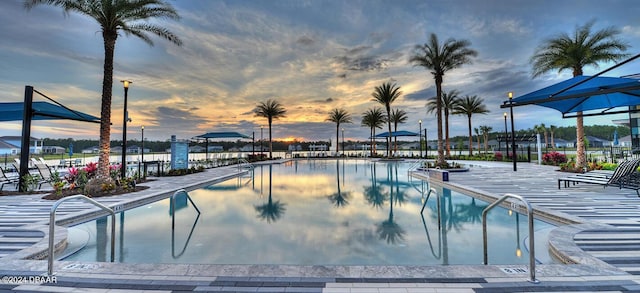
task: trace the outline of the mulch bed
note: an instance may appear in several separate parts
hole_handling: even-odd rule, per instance
[[[57,200],[72,195],[83,194],[81,189],[78,188],[74,189],[64,189],[61,194],[57,195],[51,190],[43,191],[21,192],[13,190],[4,190],[0,191],[0,196],[30,195],[33,194],[45,194],[41,199],[53,200]],[[107,192],[92,196],[90,197],[95,197],[112,196],[125,194],[139,191],[144,190],[149,188],[149,186],[136,185],[136,187],[127,189],[126,190],[119,186],[116,187],[116,189],[110,192]],[[140,184],[145,182],[154,181],[154,179],[148,179],[141,182],[136,183]]]

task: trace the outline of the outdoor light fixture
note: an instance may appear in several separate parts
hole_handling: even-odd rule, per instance
[[[508,92],[508,96],[510,105],[511,127],[512,137],[512,142],[513,162],[513,171],[517,171],[517,159],[515,137],[514,119],[513,112],[513,92]]]
[[[419,133],[418,131],[419,137],[419,148],[420,150],[419,157],[422,158],[422,125],[422,120],[419,120]]]
[[[123,84],[124,88],[124,97],[123,130],[122,155],[121,177],[123,180],[126,176],[126,156],[127,140],[126,136],[127,132],[127,128],[128,114],[127,108],[128,90],[130,85],[133,81],[125,80],[120,80]]]

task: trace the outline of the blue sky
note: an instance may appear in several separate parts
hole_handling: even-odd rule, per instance
[[[613,25],[622,31],[619,37],[631,46],[629,53],[637,54],[640,49],[640,6],[635,0],[603,1],[345,1],[300,0],[246,1],[183,0],[170,2],[182,17],[179,21],[161,20],[160,24],[180,36],[185,45],[179,47],[157,38],[153,47],[134,37],[120,36],[116,44],[112,112],[112,139],[120,138],[122,129],[123,89],[119,80],[130,79],[133,83],[129,91],[129,137],[138,138],[142,124],[149,139],[166,140],[173,134],[180,138],[189,138],[209,131],[237,131],[258,137],[266,119],[253,116],[252,111],[259,102],[270,98],[277,99],[288,111],[287,116],[274,122],[273,135],[278,139],[328,140],[335,137],[335,124],[325,121],[332,108],[343,108],[353,114],[353,124],[344,125],[346,138],[364,140],[368,135],[368,129],[360,126],[361,114],[367,109],[378,105],[370,99],[374,87],[390,80],[400,85],[404,95],[393,106],[408,111],[409,120],[399,128],[417,132],[419,119],[429,130],[429,137],[435,138],[435,116],[425,112],[426,99],[435,95],[433,78],[429,72],[408,62],[415,45],[425,43],[430,33],[436,33],[440,39],[467,39],[478,53],[473,63],[447,73],[444,80],[444,90],[457,89],[465,95],[477,95],[483,99],[491,113],[473,116],[473,126],[487,125],[500,132],[504,127],[501,105],[510,90],[518,96],[568,78],[572,72],[551,73],[532,80],[529,59],[544,40],[562,33],[572,33],[578,26],[595,19],[595,30]],[[100,28],[94,20],[77,14],[64,15],[60,8],[41,5],[27,12],[19,0],[0,1],[0,101],[22,101],[25,85],[30,85],[70,107],[99,116],[102,82],[103,49]],[[98,138],[98,125],[64,121],[34,122],[33,135],[39,137]],[[516,129],[529,128],[536,124],[564,126],[574,124],[575,119],[562,119],[560,112],[536,106],[515,107]],[[465,116],[451,116],[451,136],[467,134],[467,121]],[[638,61],[611,72],[608,76],[620,76],[640,72]],[[20,135],[20,123],[0,123],[0,135]],[[585,118],[585,124],[611,124],[612,119],[627,118],[623,115]],[[586,67],[585,74],[592,74],[612,65],[603,63],[600,68]]]

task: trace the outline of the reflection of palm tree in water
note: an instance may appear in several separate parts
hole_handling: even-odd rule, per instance
[[[381,239],[385,239],[388,244],[396,244],[404,240],[404,234],[406,233],[403,228],[398,225],[394,220],[393,212],[394,194],[394,187],[397,187],[398,184],[397,179],[397,175],[394,181],[391,164],[388,164],[388,178],[391,185],[390,188],[390,206],[389,215],[388,219],[377,225],[377,232],[380,238]]]
[[[455,214],[458,215],[461,222],[480,223],[483,210],[489,205],[477,205],[473,196],[470,204],[456,204],[456,210]]]
[[[396,192],[394,198],[396,203],[401,206],[402,204],[406,202],[410,199],[406,192],[404,188],[400,189],[399,179],[398,172],[398,163],[396,163],[392,166],[394,166],[395,178],[396,178],[395,185]]]
[[[340,175],[340,159],[336,159],[336,170],[337,188],[337,192],[332,194],[328,196],[328,199],[337,207],[343,207],[349,204],[348,200],[351,196],[351,192],[341,192]],[[344,167],[344,163],[343,161],[343,165]],[[343,183],[344,185],[344,181],[343,179]]]
[[[449,264],[448,249],[448,232],[452,230],[458,231],[458,232],[462,230],[462,224],[466,222],[475,223],[477,215],[481,215],[482,211],[486,206],[477,206],[474,198],[469,205],[460,204],[456,204],[456,208],[454,212],[451,190],[444,188],[442,190],[442,201],[439,202],[441,214],[440,222],[442,226],[441,232],[442,234],[442,258],[444,266]],[[437,218],[437,213],[433,213],[432,217]],[[429,207],[433,210],[433,207]]]
[[[262,205],[254,206],[255,209],[258,213],[258,217],[265,220],[269,223],[274,222],[281,218],[286,210],[286,203],[280,203],[280,200],[273,201],[272,196],[272,165],[269,165],[269,183],[268,202]]]
[[[368,203],[377,208],[381,207],[387,199],[387,194],[383,193],[380,186],[378,186],[376,179],[376,164],[372,162],[370,166],[371,170],[371,186],[364,187],[364,196]]]

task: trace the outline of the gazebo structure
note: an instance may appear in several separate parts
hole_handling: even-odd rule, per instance
[[[196,136],[195,138],[200,139],[205,139],[205,159],[208,160],[208,145],[209,139],[235,138],[246,139],[252,139],[253,141],[253,137],[250,137],[246,135],[236,132],[209,132],[204,134]]]

